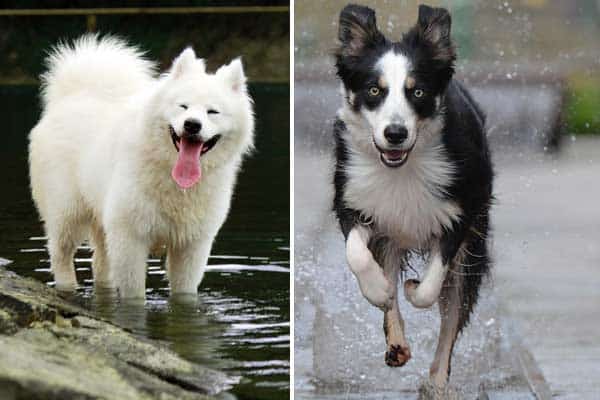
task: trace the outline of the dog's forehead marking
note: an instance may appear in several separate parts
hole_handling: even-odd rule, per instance
[[[378,81],[378,83],[379,87],[383,88],[387,88],[388,87],[388,83],[383,75],[380,75]]]
[[[410,63],[407,57],[401,53],[397,53],[393,50],[384,54],[377,63],[376,66],[377,70],[381,73],[380,81],[384,81],[390,88],[403,88],[409,72]]]

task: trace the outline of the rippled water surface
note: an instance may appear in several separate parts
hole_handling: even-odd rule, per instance
[[[161,341],[186,359],[228,372],[232,376],[240,377],[240,382],[229,391],[237,399],[288,399],[289,387],[289,145],[289,105],[287,85],[255,85],[250,88],[256,104],[257,125],[256,152],[245,164],[237,186],[230,216],[214,245],[207,272],[200,288],[197,302],[174,302],[169,300],[164,267],[160,259],[149,259],[146,305],[120,304],[110,297],[92,294],[91,251],[84,243],[76,254],[77,277],[82,287],[77,296],[77,300],[120,325],[132,329],[136,334]],[[44,234],[29,195],[27,163],[27,133],[39,118],[37,88],[29,86],[0,87],[0,116],[4,122],[0,151],[0,172],[4,189],[0,201],[0,257],[14,261],[9,267],[20,274],[33,277],[52,285]]]

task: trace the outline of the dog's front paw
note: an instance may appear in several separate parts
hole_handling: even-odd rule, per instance
[[[394,299],[394,289],[392,284],[385,276],[380,268],[369,268],[358,273],[357,277],[362,294],[371,304],[384,310],[390,308]]]
[[[418,308],[429,308],[434,304],[438,297],[440,293],[429,293],[426,291],[419,292],[420,281],[415,279],[409,279],[404,282],[404,292],[406,300],[414,306]]]
[[[461,396],[457,390],[448,384],[441,386],[436,385],[430,378],[421,384],[418,391],[418,400],[460,400]]]
[[[410,349],[407,347],[403,347],[398,344],[389,344],[388,349],[385,354],[385,360],[386,364],[390,367],[400,367],[407,363],[411,356]]]

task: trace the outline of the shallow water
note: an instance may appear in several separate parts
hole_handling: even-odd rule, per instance
[[[230,216],[217,238],[197,300],[176,302],[169,300],[164,268],[160,259],[149,259],[146,304],[120,304],[112,297],[92,293],[91,252],[86,245],[81,246],[76,256],[77,281],[82,285],[75,299],[111,320],[141,336],[161,341],[186,359],[227,372],[241,380],[225,396],[241,399],[281,399],[289,397],[289,163],[289,106],[287,85],[253,85],[250,90],[255,100],[257,120],[256,152],[245,164],[237,186]],[[0,201],[0,257],[14,261],[7,267],[21,274],[53,284],[43,232],[29,194],[27,164],[27,134],[38,118],[37,88],[30,86],[0,86],[0,116],[4,122],[0,151],[0,172],[4,189]]]

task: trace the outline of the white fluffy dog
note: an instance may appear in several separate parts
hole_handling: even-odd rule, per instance
[[[186,49],[175,59],[169,73],[156,78],[154,64],[142,57],[140,51],[115,38],[84,36],[71,45],[59,45],[48,58],[48,71],[42,76],[44,112],[41,119],[30,133],[29,159],[32,195],[45,225],[52,268],[57,288],[69,291],[77,286],[73,260],[77,245],[89,237],[94,248],[93,271],[96,287],[117,288],[122,297],[141,297],[145,296],[146,260],[151,251],[166,245],[167,271],[172,293],[195,293],[201,281],[214,238],[227,216],[236,176],[244,154],[252,147],[254,124],[251,100],[247,94],[246,81],[241,61],[236,59],[211,74],[206,72],[203,60],[197,59],[192,48]]]

